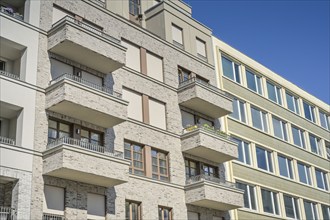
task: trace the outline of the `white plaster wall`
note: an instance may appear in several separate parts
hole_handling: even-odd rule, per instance
[[[19,170],[30,171],[31,173],[32,169],[32,155],[27,153],[18,151],[13,148],[12,149],[6,148],[5,148],[1,146],[0,149],[0,167],[8,167],[13,168]]]

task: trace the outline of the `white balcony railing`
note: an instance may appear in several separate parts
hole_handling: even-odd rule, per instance
[[[0,136],[0,143],[12,145],[15,145],[15,140],[5,137]]]
[[[113,91],[113,89],[90,82],[78,76],[76,76],[72,74],[64,73],[64,74],[50,81],[50,85],[54,84],[62,80],[67,79],[74,81],[78,83],[89,87],[96,90],[109,94],[118,98],[122,98],[122,97],[121,93]]]
[[[207,181],[221,185],[232,188],[236,188],[236,184],[217,177],[207,175],[203,174],[199,175],[198,175],[190,177],[186,179],[186,184],[190,184],[203,181]]]
[[[2,75],[13,79],[20,80],[20,76],[14,74],[4,71],[0,70],[0,75]]]
[[[10,207],[8,207],[0,206],[0,220],[13,220],[17,218],[15,218],[16,214],[15,209]]]
[[[64,216],[63,215],[59,215],[47,213],[43,213],[43,217],[42,220],[64,220]]]
[[[123,158],[123,152],[118,151],[110,152],[106,151],[105,148],[105,147],[99,145],[86,142],[76,139],[68,137],[62,137],[51,142],[47,144],[47,149],[49,149],[65,144],[74,146],[85,149],[91,151],[101,153],[110,156],[118,158]]]

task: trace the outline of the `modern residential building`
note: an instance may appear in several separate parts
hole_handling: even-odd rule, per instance
[[[329,218],[329,158],[325,150],[329,143],[329,105],[325,104],[229,46],[213,37],[211,29],[192,18],[191,6],[179,0],[158,1],[154,0],[77,0],[73,1],[53,0],[42,1],[26,0],[0,0],[0,219],[126,219],[130,220],[153,219],[167,220],[184,219],[283,219],[290,218],[311,219]]]
[[[239,154],[238,159],[228,163],[229,168],[228,179],[236,183],[237,187],[244,190],[244,208],[235,210],[235,219],[330,219],[330,211],[329,173],[330,167],[330,128],[329,105],[319,100],[237,50],[218,39],[213,38],[215,63],[220,88],[233,96],[233,111],[230,115],[223,118],[226,132],[238,143]]]

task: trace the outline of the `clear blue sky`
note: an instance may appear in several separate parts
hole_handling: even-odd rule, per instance
[[[330,39],[329,32],[329,13],[330,9],[329,0],[322,0],[307,1],[301,0],[278,0],[274,1],[266,0],[257,0],[253,1],[247,0],[240,1],[236,0],[183,0],[187,3],[192,6],[193,17],[213,30],[213,34],[222,40],[285,78],[328,104],[330,103],[329,55],[330,47],[329,43]]]

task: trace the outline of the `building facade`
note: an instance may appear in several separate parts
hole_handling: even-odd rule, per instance
[[[284,219],[293,215],[302,219],[326,219],[329,214],[329,160],[326,149],[329,144],[329,106],[308,94],[229,46],[214,38],[210,29],[192,18],[190,6],[181,1],[95,0],[63,1],[1,0],[0,25],[0,123],[0,218],[25,219],[156,219],[164,220],[185,219]]]

